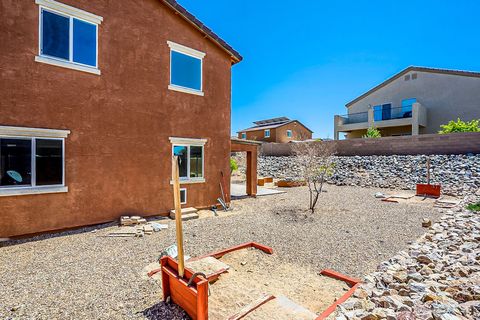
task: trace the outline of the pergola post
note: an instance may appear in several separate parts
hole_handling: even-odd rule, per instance
[[[256,196],[257,192],[257,152],[256,148],[252,151],[248,151],[246,160],[247,164],[246,177],[246,186],[247,190],[246,191],[247,195],[252,196]]]
[[[257,166],[258,148],[261,144],[261,142],[232,138],[231,141],[231,152],[246,152],[246,195],[255,197],[257,193]]]

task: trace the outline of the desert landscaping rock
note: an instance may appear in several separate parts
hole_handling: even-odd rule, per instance
[[[379,316],[377,308],[387,308],[391,314],[391,319],[404,319],[408,315],[410,319],[447,320],[480,319],[480,214],[463,209],[467,202],[476,202],[480,200],[473,195],[468,197],[454,210],[448,210],[440,220],[429,228],[428,232],[421,237],[406,250],[402,250],[396,255],[380,264],[377,271],[364,277],[363,282],[352,297],[338,307],[335,315],[336,319],[387,319],[386,315]]]
[[[415,190],[416,183],[426,183],[426,156],[421,155],[417,156],[369,156],[335,157],[335,172],[328,182],[338,185],[343,185],[411,190]],[[431,155],[431,184],[441,184],[444,194],[458,196],[463,196],[477,192],[480,188],[480,155]],[[259,157],[258,172],[259,176],[271,176],[281,179],[290,179],[295,180],[299,179],[299,168],[293,157]]]
[[[320,197],[318,210],[314,215],[306,212],[308,197],[307,187],[286,189],[287,193],[265,197],[251,198],[233,201],[231,212],[218,211],[219,217],[205,218],[184,222],[185,254],[192,256],[198,256],[249,241],[255,241],[273,247],[275,259],[280,263],[285,261],[306,266],[318,271],[329,268],[351,276],[361,277],[374,271],[379,263],[400,251],[407,249],[409,241],[415,240],[426,231],[421,225],[422,219],[428,218],[436,222],[441,215],[428,204],[385,203],[375,198],[373,194],[382,190],[345,186],[328,185]],[[185,319],[174,306],[163,304],[160,283],[144,276],[144,268],[157,260],[162,250],[175,242],[174,221],[169,221],[169,228],[142,238],[122,238],[102,237],[119,228],[113,224],[81,229],[0,244],[0,315],[1,319]],[[465,250],[477,250],[472,246],[461,247],[457,244],[459,254]],[[471,234],[467,239],[471,243],[478,235]],[[464,294],[475,296],[475,292],[460,290]],[[422,254],[427,254],[419,246],[418,251]],[[465,304],[466,309],[474,308]]]

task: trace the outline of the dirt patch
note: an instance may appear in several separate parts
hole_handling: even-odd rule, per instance
[[[288,263],[281,263],[272,256],[255,249],[243,249],[223,256],[220,260],[230,266],[229,272],[222,275],[218,281],[211,285],[211,294],[209,298],[209,319],[223,320],[236,313],[243,307],[253,302],[265,294],[270,294],[278,297],[283,296],[287,297],[292,301],[316,314],[320,313],[345,293],[349,288],[346,283],[317,274],[320,270],[315,271],[307,267]],[[272,319],[271,314],[259,311],[255,319]],[[261,314],[269,315],[264,318]]]

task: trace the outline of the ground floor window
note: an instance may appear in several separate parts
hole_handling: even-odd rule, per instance
[[[173,150],[173,155],[178,157],[179,167],[179,172],[180,180],[199,181],[204,181],[204,145],[207,140],[201,139],[173,138],[170,138]]]
[[[62,192],[66,191],[64,165],[65,159],[64,152],[65,138],[69,134],[69,130],[58,130],[29,128],[0,126],[0,196],[47,192],[45,187],[49,188],[48,192]],[[63,187],[54,191],[52,187]],[[23,190],[20,192],[15,192],[11,190]]]
[[[63,139],[22,138],[6,138],[0,137],[0,187],[35,186],[64,185],[64,172]]]

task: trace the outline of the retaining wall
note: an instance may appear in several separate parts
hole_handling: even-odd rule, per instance
[[[441,135],[439,134],[426,134],[414,136],[408,136],[361,139],[353,139],[330,141],[324,142],[335,144],[336,155],[343,156],[390,155],[409,155],[456,154],[480,154],[480,132],[471,132],[469,133],[457,133]],[[287,156],[292,155],[291,144],[267,143],[262,145],[261,150],[261,154],[265,156]]]

